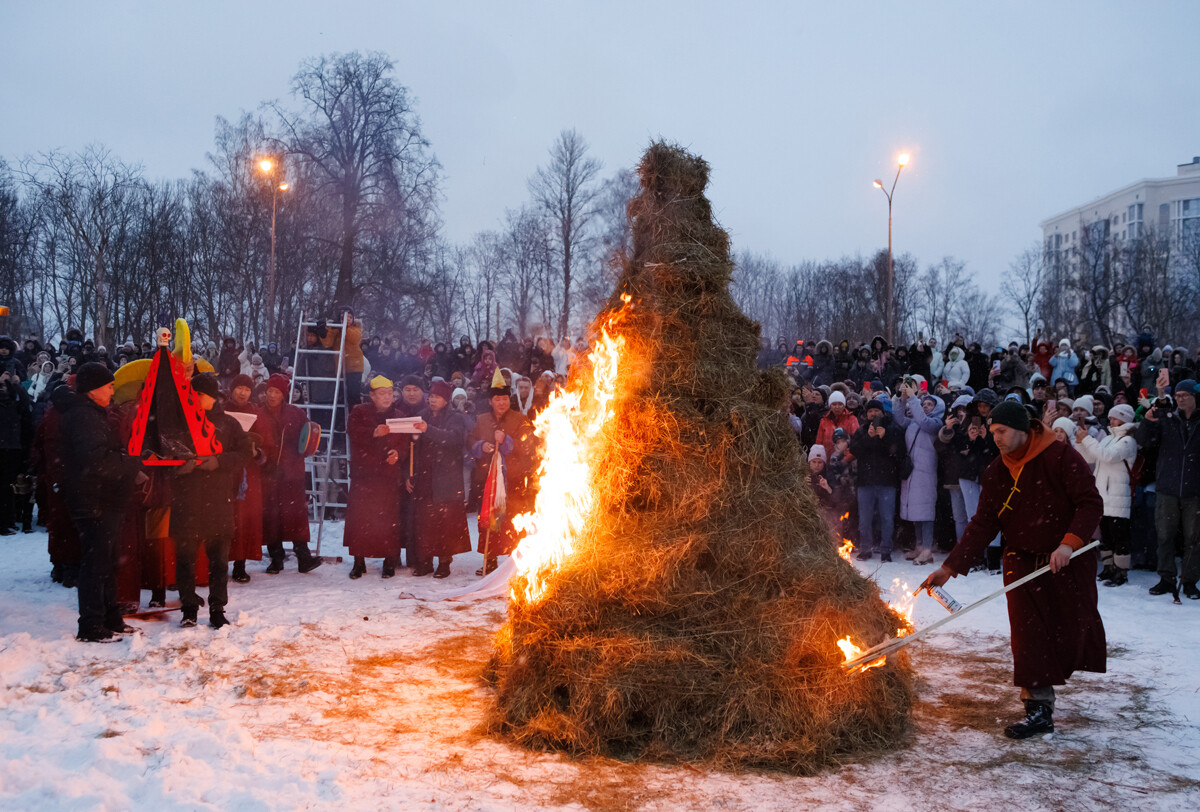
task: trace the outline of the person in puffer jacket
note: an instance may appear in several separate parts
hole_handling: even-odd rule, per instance
[[[1082,427],[1077,428],[1075,437],[1076,449],[1086,461],[1094,465],[1096,485],[1105,506],[1100,526],[1101,536],[1101,562],[1105,565],[1099,577],[1107,586],[1119,586],[1127,583],[1127,573],[1131,565],[1130,546],[1130,515],[1132,503],[1131,474],[1138,451],[1137,443],[1133,435],[1135,414],[1133,408],[1125,403],[1113,408],[1109,414],[1110,434],[1099,440]]]
[[[1080,365],[1078,357],[1071,347],[1069,340],[1063,338],[1059,344],[1059,350],[1049,361],[1051,372],[1049,379],[1055,381],[1062,379],[1067,383],[1072,392],[1079,381],[1076,371]]]
[[[949,359],[942,371],[942,376],[946,381],[951,390],[960,389],[968,384],[970,376],[970,369],[965,357],[964,349],[954,346],[949,351]]]

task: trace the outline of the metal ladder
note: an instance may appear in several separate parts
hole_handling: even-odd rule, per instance
[[[348,325],[348,314],[343,315],[338,349],[308,348],[305,341],[306,328],[319,326],[317,321],[306,321],[302,311],[298,323],[289,402],[293,402],[295,391],[300,388],[303,396],[298,406],[305,411],[307,418],[322,425],[322,432],[316,452],[305,460],[310,485],[306,490],[310,522],[317,525],[315,554],[320,556],[323,525],[328,507],[346,509],[345,497],[350,487],[346,428],[347,412],[342,386],[344,370],[344,354]],[[331,355],[336,357],[335,377],[312,374],[311,362],[331,359]],[[312,383],[332,384],[332,400],[312,398]],[[338,329],[337,325],[327,324],[328,329]],[[330,489],[336,490],[331,501]],[[324,419],[328,415],[328,429]]]

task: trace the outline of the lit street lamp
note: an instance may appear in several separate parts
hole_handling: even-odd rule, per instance
[[[888,266],[886,294],[885,337],[890,346],[895,340],[894,309],[894,272],[892,242],[892,205],[894,191],[901,171],[909,161],[910,155],[905,153],[898,156],[898,166],[896,175],[890,190],[885,189],[882,181],[877,178],[874,182],[874,186],[880,189],[885,195],[888,201]]]
[[[277,197],[279,191],[288,191],[289,183],[277,181],[275,177],[275,163],[270,159],[265,158],[259,162],[259,169],[271,178],[272,186],[272,210],[270,258],[269,262],[267,298],[265,310],[265,337],[268,341],[273,337],[270,333],[273,327],[276,273],[275,275],[275,240]]]

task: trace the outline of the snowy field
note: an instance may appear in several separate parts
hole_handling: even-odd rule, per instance
[[[271,578],[251,564],[252,583],[231,585],[230,626],[216,632],[204,625],[181,631],[177,612],[138,622],[145,634],[109,646],[77,643],[75,593],[49,581],[45,534],[0,538],[0,809],[40,810],[579,809],[751,809],[956,810],[1197,809],[1200,794],[1200,604],[1147,596],[1151,573],[1133,573],[1128,587],[1099,590],[1109,641],[1109,674],[1077,676],[1059,695],[1055,734],[1026,742],[1007,741],[1000,728],[1020,710],[1011,681],[1006,614],[1001,600],[909,648],[920,677],[913,733],[907,748],[805,779],[774,773],[726,773],[525,751],[482,732],[492,698],[479,677],[505,610],[502,598],[462,603],[398,599],[399,592],[449,590],[473,582],[480,555],[459,556],[450,580],[380,579],[376,562],[361,581],[348,581],[349,560],[300,576],[291,558],[285,573]],[[1000,577],[976,574],[946,586],[963,604],[1000,587]],[[915,586],[929,569],[899,562],[863,569],[886,588],[897,575]],[[945,615],[942,607],[922,596],[915,611],[918,628]],[[343,554],[336,525],[327,525],[323,554]]]

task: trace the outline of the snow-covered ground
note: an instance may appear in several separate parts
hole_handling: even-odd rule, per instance
[[[964,809],[1197,809],[1200,789],[1200,604],[1147,596],[1152,575],[1136,572],[1127,587],[1099,590],[1109,641],[1109,674],[1079,675],[1059,694],[1055,734],[1026,742],[1006,741],[999,728],[1017,713],[1002,599],[911,646],[920,691],[910,744],[891,754],[806,778],[760,772],[736,774],[529,752],[485,733],[492,698],[479,677],[505,610],[503,599],[448,603],[397,598],[401,592],[449,590],[472,583],[480,555],[459,556],[450,580],[412,579],[407,570],[385,582],[375,566],[359,581],[348,581],[349,561],[300,576],[290,558],[285,573],[272,578],[251,565],[252,584],[231,584],[230,627],[178,629],[178,612],[138,623],[146,633],[110,646],[75,642],[76,593],[50,582],[44,533],[0,540],[0,809],[46,810],[541,809]],[[946,587],[964,604],[999,588],[999,576],[973,575]],[[927,570],[899,562],[863,569],[887,589],[896,576],[915,586]],[[922,596],[915,611],[918,628],[945,615],[942,607]],[[327,525],[323,554],[340,554],[340,524]]]

